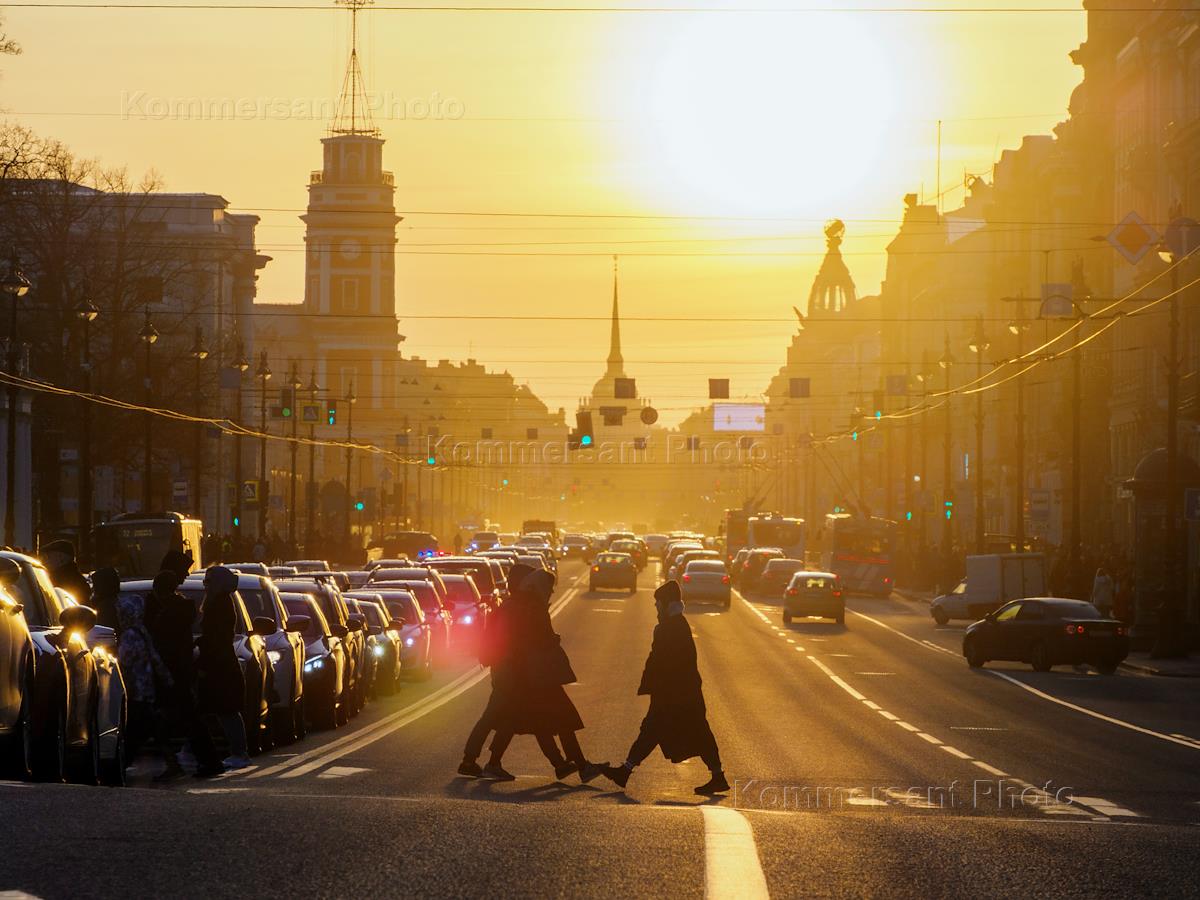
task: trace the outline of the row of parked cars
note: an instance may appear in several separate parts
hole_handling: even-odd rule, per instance
[[[457,653],[474,653],[487,616],[508,597],[507,571],[523,558],[551,567],[541,554],[506,548],[471,556],[430,558],[415,564],[404,558],[372,561],[360,571],[337,571],[322,560],[295,560],[278,567],[252,563],[226,565],[237,572],[234,648],[243,672],[246,692],[243,713],[251,754],[303,738],[310,728],[336,728],[357,714],[371,698],[393,694],[405,680],[424,680]],[[97,613],[55,585],[38,558],[0,550],[0,776],[123,785],[126,767],[127,702],[118,660],[116,631],[97,624]],[[204,596],[203,571],[196,571],[178,589],[199,608]],[[122,580],[120,591],[149,594],[150,580]]]

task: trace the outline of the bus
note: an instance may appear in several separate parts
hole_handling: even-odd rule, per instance
[[[803,560],[805,556],[805,523],[803,519],[783,516],[776,513],[749,517],[747,528],[747,547],[777,547],[783,551],[786,558]]]
[[[845,513],[826,514],[821,553],[822,568],[839,576],[847,592],[884,596],[889,595],[894,587],[894,554],[898,529],[896,523],[885,519],[856,517]]]
[[[725,554],[727,562],[731,562],[737,551],[747,546],[749,514],[745,509],[737,508],[733,508],[725,510],[724,526]]]
[[[112,566],[126,579],[152,579],[160,572],[162,560],[169,551],[190,552],[193,562],[191,570],[195,571],[204,567],[202,556],[203,525],[200,520],[178,513],[169,512],[158,514],[125,513],[115,516],[110,520],[94,527],[93,534],[97,568]]]

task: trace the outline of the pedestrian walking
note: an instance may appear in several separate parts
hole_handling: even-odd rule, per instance
[[[730,790],[722,766],[716,741],[708,722],[692,632],[683,614],[682,596],[677,581],[667,581],[657,589],[654,596],[658,614],[658,620],[638,691],[638,695],[650,695],[649,709],[623,766],[607,768],[604,774],[621,788],[625,788],[632,772],[658,746],[667,759],[676,764],[698,755],[711,771],[710,781],[694,789],[698,795],[712,795]]]
[[[1115,592],[1116,586],[1113,578],[1104,567],[1098,567],[1093,582],[1091,594],[1091,603],[1107,618],[1113,614],[1115,603]]]
[[[68,540],[55,540],[45,545],[41,557],[54,586],[64,589],[80,604],[87,602],[91,595],[91,588],[77,564],[74,545]]]
[[[502,757],[513,736],[520,734],[533,735],[543,753],[555,768],[556,777],[562,778],[577,772],[582,783],[590,782],[607,768],[607,763],[592,763],[586,757],[576,735],[585,725],[563,686],[577,679],[550,619],[549,603],[554,587],[554,577],[540,568],[521,578],[511,601],[513,606],[508,623],[511,645],[515,650],[512,666],[512,687],[502,691],[495,736],[491,746],[491,758],[482,775],[500,780],[513,780],[514,776],[502,768]],[[561,753],[555,740],[562,743]]]
[[[145,623],[145,597],[135,593],[120,595],[116,605],[120,631],[118,655],[127,698],[129,744],[129,758],[135,758],[142,744],[150,737],[154,738],[158,751],[166,765],[165,771],[156,776],[155,781],[172,780],[183,776],[184,772],[172,747],[169,715],[166,709],[174,686],[171,674],[157,650]]]
[[[201,626],[197,644],[199,651],[197,665],[197,696],[199,713],[216,717],[230,745],[230,756],[223,761],[226,768],[237,769],[249,766],[245,723],[241,714],[245,693],[244,680],[233,645],[235,621],[232,593],[237,589],[237,574],[221,565],[207,569],[204,579],[205,595],[201,612]]]
[[[455,532],[453,543],[455,555],[461,555],[463,546],[463,539],[461,533]]]
[[[116,569],[108,567],[96,570],[92,575],[92,583],[90,604],[97,614],[97,624],[120,631],[117,607],[117,602],[120,591],[120,576]]]

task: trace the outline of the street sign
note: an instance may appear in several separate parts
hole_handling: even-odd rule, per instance
[[[172,482],[172,501],[178,504],[185,504],[188,498],[189,481],[185,480],[176,480]]]
[[[1185,490],[1185,519],[1188,521],[1200,521],[1200,489],[1190,488]]]
[[[1105,237],[1109,244],[1132,265],[1139,263],[1159,242],[1160,238],[1156,231],[1135,212],[1131,212]]]
[[[645,407],[641,410],[640,417],[641,422],[646,425],[652,425],[656,423],[658,418],[657,410],[652,407]]]
[[[320,421],[321,409],[319,405],[306,404],[302,408],[302,421],[306,423],[316,423]]]
[[[1189,217],[1178,217],[1171,221],[1166,230],[1164,237],[1164,242],[1175,258],[1180,259],[1189,255],[1200,246],[1200,223]]]
[[[1044,319],[1075,318],[1073,295],[1073,285],[1069,283],[1044,283],[1041,287],[1041,303],[1039,311],[1039,317]]]
[[[257,504],[259,501],[259,482],[256,480],[247,480],[242,483],[241,490],[241,498],[243,503]]]

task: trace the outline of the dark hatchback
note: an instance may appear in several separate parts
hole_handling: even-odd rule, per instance
[[[970,666],[976,668],[992,660],[1027,662],[1038,672],[1050,671],[1051,666],[1089,664],[1104,674],[1112,674],[1129,652],[1128,628],[1121,621],[1103,616],[1095,606],[1085,601],[1055,598],[1027,598],[1009,602],[986,617],[968,626],[963,639],[963,654]]]

